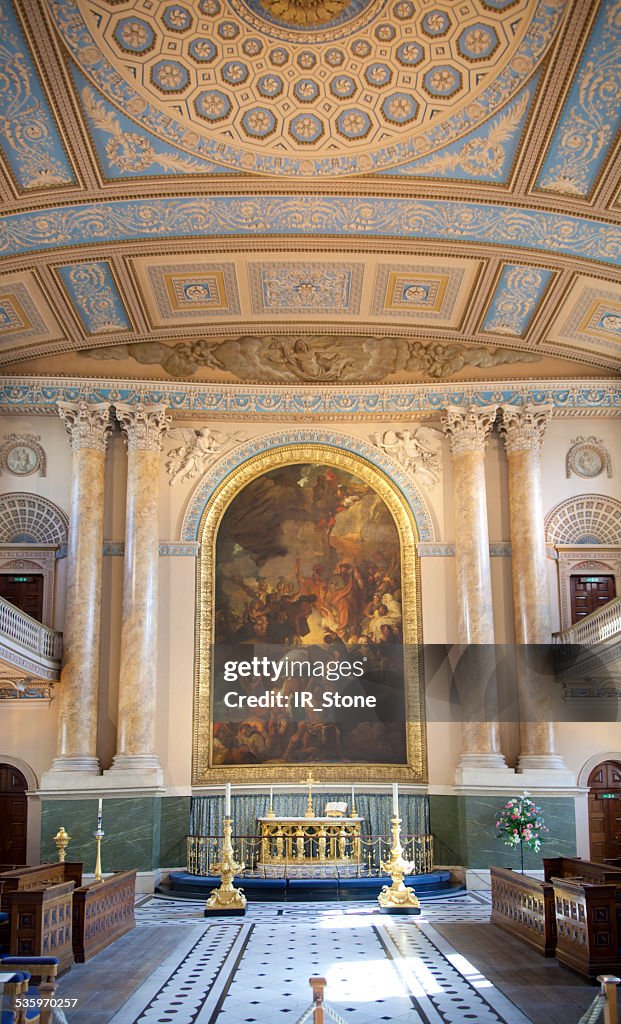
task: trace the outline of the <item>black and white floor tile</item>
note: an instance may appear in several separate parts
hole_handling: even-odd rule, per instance
[[[202,904],[155,897],[136,908],[137,927],[157,929],[174,923],[188,926],[184,942],[170,955],[111,1020],[115,1024],[297,1024],[311,1002],[310,975],[323,975],[327,978],[326,1000],[343,1022],[355,1024],[527,1024],[527,1018],[437,932],[433,921],[488,921],[490,905],[473,893],[426,902],[420,918],[381,916],[373,903],[251,904],[245,918],[204,919]]]

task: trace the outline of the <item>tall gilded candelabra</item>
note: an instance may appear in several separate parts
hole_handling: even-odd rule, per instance
[[[391,886],[384,885],[378,897],[380,912],[398,914],[421,914],[420,905],[413,888],[405,885],[402,879],[414,869],[414,863],[406,860],[403,856],[400,832],[401,818],[396,815],[391,818],[392,844],[389,860],[380,862],[380,868],[388,874],[392,880]]]
[[[234,916],[245,915],[247,900],[243,893],[243,889],[234,887],[233,880],[236,874],[244,869],[244,864],[235,861],[234,852],[232,844],[232,821],[231,817],[225,817],[223,825],[224,834],[221,860],[213,869],[215,874],[220,875],[222,880],[220,886],[212,891],[205,907],[204,916],[215,914]]]

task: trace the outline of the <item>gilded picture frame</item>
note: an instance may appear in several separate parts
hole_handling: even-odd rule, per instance
[[[428,778],[422,646],[420,570],[416,546],[418,535],[415,519],[407,499],[386,473],[361,456],[331,445],[302,443],[286,445],[252,457],[233,470],[212,493],[203,511],[198,532],[200,547],[196,577],[192,776],[192,784],[197,787],[231,782],[236,784],[300,783],[310,767],[317,782],[352,784],[394,781],[413,784],[425,784]],[[359,763],[245,764],[214,764],[213,739],[216,548],[219,529],[227,509],[248,484],[272,470],[297,464],[310,464],[341,469],[361,479],[380,496],[393,518],[399,536],[401,569],[403,634],[406,764]]]

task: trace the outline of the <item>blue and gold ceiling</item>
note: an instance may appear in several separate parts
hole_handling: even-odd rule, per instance
[[[621,0],[113,0],[0,0],[0,364],[3,372],[316,383],[616,375],[621,365],[620,180]]]

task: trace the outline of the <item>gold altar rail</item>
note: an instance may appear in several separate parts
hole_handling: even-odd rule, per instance
[[[359,840],[360,850],[355,859],[349,855],[335,861],[327,862],[313,855],[313,844],[306,845],[304,856],[288,855],[286,843],[281,859],[271,864],[262,859],[262,840],[260,835],[238,835],[232,837],[236,859],[246,865],[241,876],[274,878],[305,877],[325,878],[330,877],[377,877],[381,875],[380,862],[390,858],[392,839],[389,835],[362,835]],[[223,835],[187,835],[187,873],[198,876],[210,876],[214,874],[214,867],[220,859],[223,839]],[[403,855],[415,864],[413,874],[428,874],[434,870],[433,851],[433,836],[429,834],[402,835]]]

